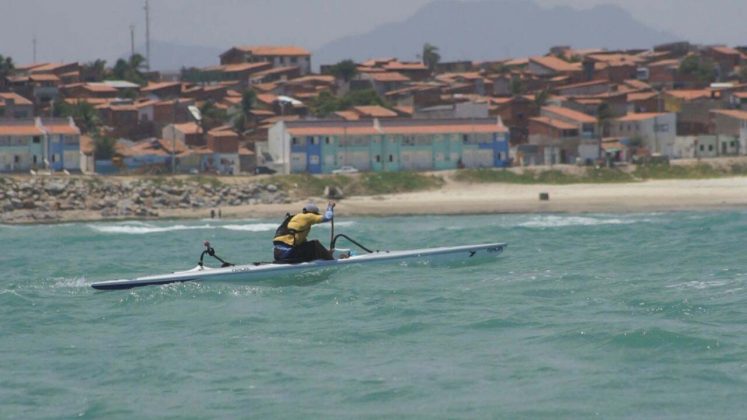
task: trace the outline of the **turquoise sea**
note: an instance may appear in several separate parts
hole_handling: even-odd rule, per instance
[[[440,216],[381,218],[338,218],[335,229],[379,250],[501,241],[510,243],[505,253],[493,262],[461,266],[402,265],[353,268],[303,279],[280,279],[258,284],[179,284],[100,293],[88,286],[93,281],[186,269],[195,266],[204,240],[209,239],[223,258],[236,263],[270,259],[270,239],[278,220],[253,220],[81,223],[41,226],[0,226],[0,259],[6,274],[0,279],[0,418],[343,418],[644,418],[648,419],[745,418],[747,403],[747,212],[629,214]],[[329,227],[317,227],[312,235],[327,241]]]

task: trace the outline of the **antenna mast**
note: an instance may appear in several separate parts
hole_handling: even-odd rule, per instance
[[[149,0],[145,0],[145,4],[144,11],[145,9],[146,27],[146,68],[149,72],[151,68],[151,59],[150,36],[150,13]]]
[[[130,25],[130,29],[131,47],[131,57],[135,55],[135,25]]]
[[[33,62],[34,64],[37,63],[37,39],[35,34],[32,40],[33,48]]]

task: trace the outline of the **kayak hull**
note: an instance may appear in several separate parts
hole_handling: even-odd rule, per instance
[[[218,268],[212,268],[205,266],[198,266],[190,270],[143,277],[96,282],[90,285],[97,290],[109,290],[128,289],[136,287],[195,281],[212,282],[252,282],[278,278],[322,270],[358,265],[393,263],[407,264],[412,263],[447,264],[460,261],[469,262],[494,258],[501,254],[507,246],[504,242],[488,244],[470,245],[400,251],[377,251],[373,253],[355,255],[345,259],[329,260],[320,260],[296,264],[259,263]]]

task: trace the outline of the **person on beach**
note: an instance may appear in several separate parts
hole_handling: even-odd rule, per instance
[[[335,201],[330,201],[323,216],[318,207],[312,203],[307,204],[299,214],[293,215],[288,214],[283,222],[276,231],[273,242],[274,248],[274,261],[282,263],[297,263],[318,260],[334,260],[334,255],[317,240],[306,240],[312,225],[332,221],[334,214]]]

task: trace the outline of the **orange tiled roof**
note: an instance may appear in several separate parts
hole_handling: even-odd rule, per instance
[[[310,52],[304,48],[293,46],[237,46],[236,49],[259,56],[310,56]]]
[[[704,98],[710,98],[710,91],[706,89],[701,89],[699,90],[674,90],[666,91],[665,93],[673,97],[688,101]]]
[[[173,87],[177,85],[181,85],[181,82],[149,82],[147,86],[142,88],[141,87],[141,92],[150,92],[164,88],[166,88]]]
[[[560,120],[542,116],[538,117],[534,117],[530,118],[531,121],[535,121],[558,129],[565,130],[577,130],[578,127]]]
[[[372,73],[369,73],[369,77],[374,80],[380,82],[407,82],[411,80],[411,79],[404,75],[398,72],[376,72]]]
[[[80,130],[76,127],[74,127],[68,124],[46,124],[42,122],[44,130],[49,134],[75,135],[80,135]]]
[[[186,134],[196,134],[200,133],[200,128],[198,124],[194,122],[186,122],[188,123],[175,124],[174,127],[178,130]]]
[[[428,67],[422,63],[418,62],[405,62],[393,61],[395,62],[390,62],[384,65],[383,67],[388,70],[397,70],[401,71],[412,70],[428,70]]]
[[[390,118],[397,117],[398,114],[395,112],[383,107],[373,105],[375,106],[357,106],[353,107],[353,110],[363,116],[369,117],[380,118]]]
[[[721,54],[728,55],[734,55],[742,57],[742,53],[739,51],[733,48],[725,46],[712,46],[714,47],[710,47],[710,49]]]
[[[334,114],[346,120],[350,121],[359,120],[361,116],[357,113],[353,111],[338,111]]]
[[[653,118],[663,116],[668,114],[665,113],[631,113],[623,117],[617,118],[616,121],[623,122],[627,122],[647,120]]]
[[[747,120],[747,111],[739,110],[738,110],[716,109],[718,110],[712,110],[709,112],[713,113],[720,114],[728,116],[742,120]]]
[[[573,72],[581,70],[581,63],[569,63],[556,57],[552,56],[545,56],[543,57],[532,57],[529,59],[530,61],[557,72]]]
[[[33,105],[33,103],[24,97],[16,93],[12,92],[0,92],[0,102],[4,102],[4,101],[9,99],[14,100],[16,105],[21,105],[26,106]]]
[[[597,122],[595,118],[587,114],[567,108],[555,106],[544,106],[541,111],[546,111],[559,116],[576,121],[580,123],[595,123]]]
[[[632,93],[628,93],[627,98],[628,101],[643,101],[651,99],[657,96],[657,92],[636,92]]]
[[[60,81],[59,77],[56,76],[52,74],[31,74],[33,75],[29,76],[29,80],[34,81],[54,81],[58,82]]]
[[[36,126],[33,122],[25,124],[8,124],[0,123],[0,135],[12,136],[35,136],[44,134],[41,129]]]

